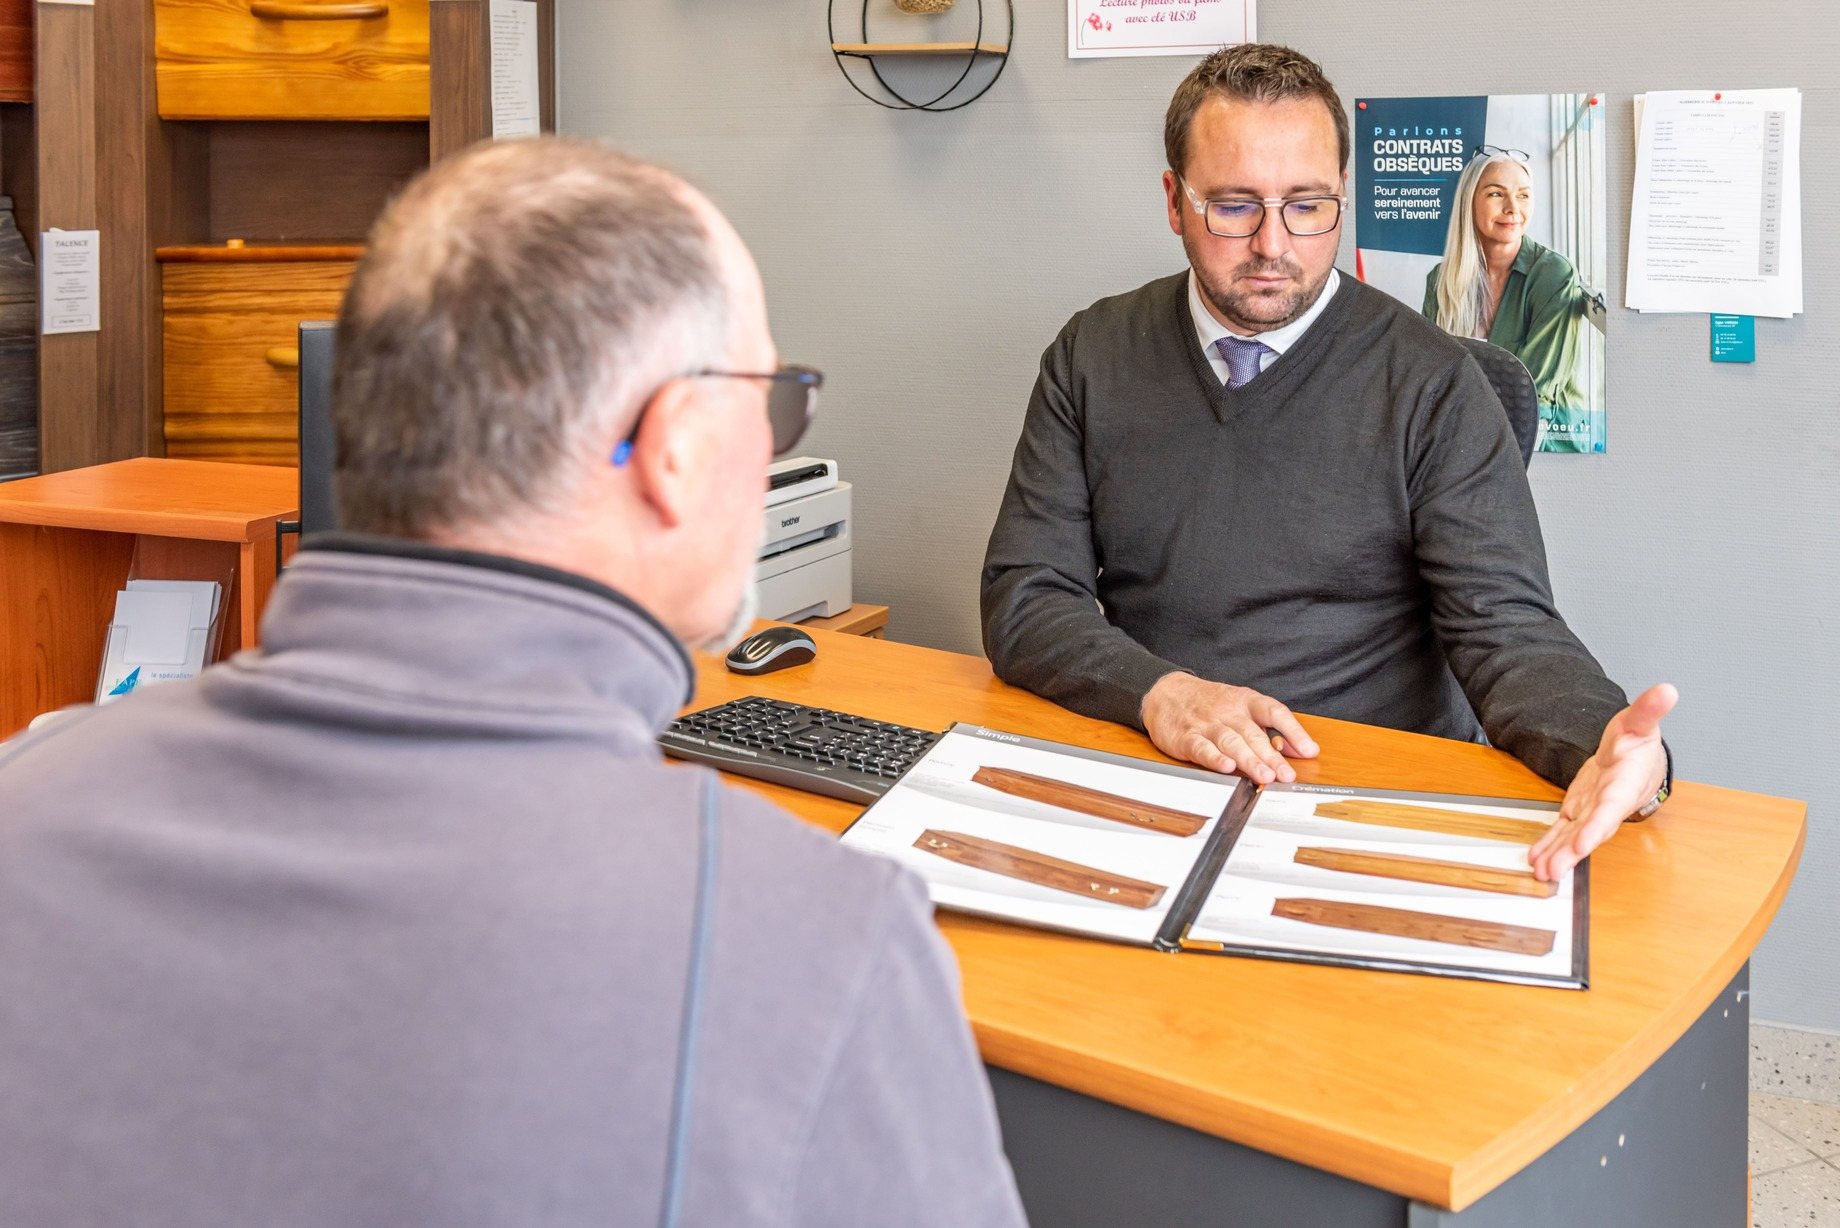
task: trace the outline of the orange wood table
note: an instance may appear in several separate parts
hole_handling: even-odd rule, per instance
[[[1687,782],[1651,822],[1627,826],[1593,858],[1590,990],[1579,992],[1193,954],[1169,955],[946,913],[939,920],[962,966],[966,1007],[986,1061],[1005,1072],[1212,1136],[1411,1202],[1414,1226],[1471,1206],[1549,1153],[1588,1149],[1580,1190],[1649,1162],[1661,1121],[1607,1127],[1602,1113],[1689,1034],[1723,1023],[1723,1106],[1719,1125],[1735,1137],[1736,1198],[1744,1199],[1746,964],[1787,890],[1803,845],[1804,803]],[[815,630],[820,655],[812,665],[747,679],[703,658],[694,708],[754,693],[936,730],[959,720],[1144,757],[1161,758],[1137,732],[1084,718],[995,680],[983,659]],[[1323,754],[1298,766],[1303,781],[1552,799],[1559,792],[1507,755],[1489,748],[1319,718],[1305,718]],[[860,811],[854,804],[745,781],[811,823],[839,831]],[[1689,1094],[1709,1087],[1690,1054],[1675,1061]],[[1313,1217],[1301,1210],[1262,1223],[1360,1223],[1358,1215]],[[1491,1198],[1451,1223],[1560,1222],[1485,1217]],[[1654,1223],[1588,1216],[1578,1223]],[[1019,1141],[1005,1116],[1012,1156]]]
[[[224,655],[255,643],[259,614],[274,580],[276,522],[296,514],[299,481],[295,469],[153,458],[139,458],[0,484],[0,739],[11,735],[41,712],[93,698],[114,597],[135,565],[140,575],[169,578],[232,578],[224,599]]]

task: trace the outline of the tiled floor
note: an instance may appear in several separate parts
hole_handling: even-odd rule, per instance
[[[1801,1228],[1812,1225],[1840,1228],[1840,1037],[1753,1025],[1750,1085],[1750,1160],[1753,1172],[1753,1228]]]

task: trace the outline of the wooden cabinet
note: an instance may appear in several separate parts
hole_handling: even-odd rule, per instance
[[[297,464],[298,379],[297,328],[302,320],[335,319],[358,254],[353,248],[247,249],[163,249],[163,393],[166,454],[171,457],[279,465]]]
[[[34,0],[0,0],[0,102],[30,102],[33,96]]]
[[[491,0],[69,0],[64,3],[0,0],[0,102],[5,102],[7,68],[22,68],[35,38],[41,72],[30,105],[0,105],[0,165],[27,237],[51,227],[101,230],[100,332],[39,338],[41,466],[49,473],[171,447],[174,454],[284,463],[294,458],[295,375],[268,357],[292,344],[294,321],[333,315],[349,267],[173,270],[163,252],[186,245],[359,244],[390,196],[434,159],[490,134]],[[553,131],[554,0],[528,0],[536,10],[543,127]],[[431,81],[441,74],[441,119],[430,112]],[[254,301],[272,287],[282,300],[265,306]]]
[[[154,0],[157,101],[159,114],[166,119],[427,119],[429,115],[429,0]]]

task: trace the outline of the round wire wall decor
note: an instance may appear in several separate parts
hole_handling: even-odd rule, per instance
[[[871,0],[863,0],[860,21],[861,44],[839,44],[835,27],[835,0],[827,0],[827,24],[834,60],[848,85],[866,99],[887,109],[944,112],[959,109],[983,96],[1001,76],[1007,63],[1014,32],[1014,0],[1004,0],[1008,31],[1002,44],[985,43],[985,1],[978,0],[976,31],[971,43],[962,45],[965,59],[963,69],[947,88],[930,99],[919,101],[909,98],[888,82],[876,60],[878,55],[911,56],[917,54],[912,44],[893,45],[872,43],[869,38],[868,21]],[[946,102],[965,84],[980,57],[995,56],[997,68],[979,89],[958,101]],[[876,82],[892,101],[879,97],[863,87],[845,64],[848,59],[866,62]],[[909,0],[913,3],[939,6],[925,11],[942,12],[951,7],[952,0]],[[901,0],[893,0],[897,7],[916,12]],[[948,44],[955,49],[962,44]]]

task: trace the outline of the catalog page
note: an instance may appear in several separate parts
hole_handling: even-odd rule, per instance
[[[921,875],[937,905],[1056,929],[1138,943],[1151,944],[1236,791],[1236,778],[1022,737],[959,723],[843,835],[844,843],[896,859]]]
[[[1527,850],[1557,816],[1558,803],[1280,784],[1263,789],[1187,936],[1187,945],[1219,944],[1225,951],[1401,970],[1582,987],[1585,980],[1584,919],[1586,864],[1557,883],[1541,883],[1528,871]]]

